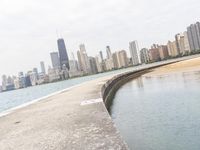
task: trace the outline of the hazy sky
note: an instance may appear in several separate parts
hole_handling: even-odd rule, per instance
[[[0,0],[0,75],[5,74],[15,74],[21,71],[26,71],[39,66],[40,60],[45,61],[46,68],[51,64],[49,52],[53,51],[57,51],[56,41],[57,37],[56,30],[58,30],[61,35],[65,40],[66,45],[69,55],[71,51],[75,53],[79,49],[79,44],[84,43],[89,55],[96,55],[101,50],[103,51],[105,57],[105,49],[106,45],[110,45],[112,51],[126,49],[129,55],[128,45],[129,41],[138,40],[140,48],[145,47],[150,47],[152,43],[166,44],[168,39],[172,39],[176,33],[184,31],[188,25],[197,21],[200,21],[200,0],[97,0],[14,0]]]

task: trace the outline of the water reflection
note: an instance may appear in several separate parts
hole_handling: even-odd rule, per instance
[[[140,77],[136,79],[137,84],[138,88],[143,88],[144,84],[143,86],[143,78]]]
[[[200,94],[200,71],[192,71],[188,72],[184,72],[176,72],[168,74],[148,76],[150,75],[145,75],[124,85],[116,94],[111,111],[113,119],[130,148],[136,150],[200,150],[200,141],[199,143],[200,135],[200,100],[199,102]]]

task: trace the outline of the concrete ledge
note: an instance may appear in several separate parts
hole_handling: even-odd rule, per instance
[[[115,126],[106,108],[107,107],[108,109],[112,100],[111,98],[120,86],[131,79],[151,70],[156,67],[180,61],[185,59],[178,59],[180,60],[175,60],[147,66],[142,67],[138,70],[117,75],[108,76],[93,80],[51,96],[39,101],[25,107],[14,110],[13,112],[4,116],[0,117],[0,149],[3,150],[72,150],[127,150],[128,148]]]
[[[142,75],[151,71],[155,68],[161,67],[167,65],[174,63],[175,63],[191,58],[187,58],[183,59],[179,59],[170,61],[168,61],[158,64],[154,64],[150,66],[147,65],[146,67],[136,70],[119,74],[110,79],[102,86],[101,91],[103,100],[108,111],[110,112],[110,106],[112,105],[112,101],[114,97],[115,94],[120,87],[129,81]]]

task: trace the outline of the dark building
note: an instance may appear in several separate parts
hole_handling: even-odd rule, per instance
[[[191,51],[200,50],[200,23],[198,22],[195,24],[191,24],[188,28],[187,26],[187,31],[189,43]]]
[[[69,71],[69,60],[65,45],[64,39],[60,38],[62,39],[58,39],[57,42],[59,52],[60,62],[61,68],[64,64],[68,69]]]
[[[27,75],[25,77],[25,87],[27,87],[32,86],[30,77],[31,76]]]

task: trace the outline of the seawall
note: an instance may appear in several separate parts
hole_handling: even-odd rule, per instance
[[[87,82],[75,87],[70,88],[70,89],[51,96],[21,108],[13,110],[12,112],[4,116],[0,117],[0,150],[8,150],[12,149],[19,150],[86,150],[107,150],[111,149],[118,150],[127,150],[128,148],[126,144],[116,128],[106,108],[108,109],[112,100],[111,98],[119,87],[131,79],[149,71],[156,67],[180,61],[185,59],[171,60],[173,61],[162,62],[158,64],[154,64],[142,66],[137,70],[116,75],[111,75]]]
[[[110,111],[110,107],[112,104],[113,99],[115,95],[115,94],[120,87],[129,81],[142,75],[146,73],[150,72],[155,68],[161,67],[167,65],[181,61],[185,60],[187,59],[179,59],[175,60],[161,63],[159,64],[155,64],[144,66],[143,68],[136,70],[128,72],[123,73],[115,76],[107,81],[102,87],[101,91],[103,100],[106,107],[108,111]]]

